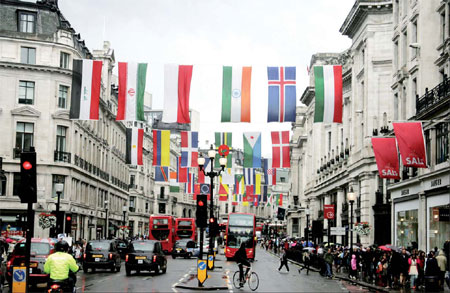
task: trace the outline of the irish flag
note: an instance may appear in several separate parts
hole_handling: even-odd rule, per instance
[[[191,65],[184,65],[166,64],[164,70],[164,105],[162,121],[169,123],[190,123],[189,108],[189,100],[193,66]]]
[[[261,168],[261,132],[247,132],[243,134],[244,146],[244,168]]]
[[[250,122],[250,99],[251,75],[252,67],[237,67],[223,66],[223,79],[222,102],[222,109],[221,122]]]
[[[133,165],[143,165],[143,142],[144,130],[136,128],[126,128],[126,163]]]
[[[342,123],[342,66],[338,65],[326,65],[322,66],[314,66],[315,84],[315,105],[314,122],[338,123]]]
[[[118,62],[119,82],[118,107],[116,120],[135,121],[145,121],[144,112],[144,96],[146,81],[147,63],[122,62]]]
[[[102,61],[96,61],[87,59],[79,60],[74,59],[73,62],[72,87],[71,98],[70,119],[85,120],[99,120],[99,105],[100,93],[101,79]]]

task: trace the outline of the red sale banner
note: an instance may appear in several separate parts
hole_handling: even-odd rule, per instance
[[[398,143],[399,149],[401,156],[403,165],[407,167],[427,168],[427,164],[424,138],[422,126],[422,122],[407,122],[405,123],[393,123],[394,132]]]
[[[381,137],[377,138],[372,138],[372,144],[379,173],[380,178],[395,179],[400,179],[399,171],[399,167],[398,152],[395,138],[388,138]]]

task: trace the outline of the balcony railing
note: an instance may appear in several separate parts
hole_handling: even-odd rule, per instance
[[[55,150],[54,153],[54,161],[56,162],[60,162],[71,163],[71,153],[67,152],[64,152]]]
[[[416,99],[416,113],[419,114],[425,111],[431,107],[446,99],[450,99],[450,78],[445,77],[443,81],[430,91],[429,91],[427,87],[425,94],[421,97]]]

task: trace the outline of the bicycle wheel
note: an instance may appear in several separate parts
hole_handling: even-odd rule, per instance
[[[259,285],[259,279],[258,275],[254,272],[252,272],[248,280],[248,284],[250,289],[253,291],[257,290],[257,289]]]
[[[241,288],[240,283],[240,277],[239,279],[240,272],[238,271],[236,271],[233,276],[233,284],[236,289],[240,289]]]

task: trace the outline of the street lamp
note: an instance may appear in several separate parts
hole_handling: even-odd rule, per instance
[[[123,206],[123,240],[125,240],[125,234],[126,218],[126,213],[128,208],[127,206]]]
[[[56,234],[58,235],[58,234],[62,233],[61,229],[60,212],[60,201],[61,193],[63,192],[64,188],[64,184],[62,183],[56,183],[55,185],[55,189],[57,196],[56,212],[57,220]]]
[[[221,168],[218,172],[215,172],[213,168],[215,156],[216,156],[216,152],[212,144],[208,152],[208,156],[210,160],[210,171],[208,172],[203,169],[205,162],[205,158],[203,158],[201,154],[197,161],[200,169],[204,175],[210,178],[210,218],[214,218],[213,189],[214,189],[213,180],[216,176],[217,178],[225,168],[227,161],[226,157],[220,157],[219,161]],[[209,248],[209,254],[213,254],[214,235],[210,235]],[[210,229],[211,232],[211,226]]]
[[[308,207],[305,211],[306,217],[306,244],[308,247],[309,237],[309,224],[310,210]]]
[[[105,225],[104,238],[107,239],[107,232],[109,227],[107,226],[109,226],[108,219],[108,202],[106,199],[104,202],[105,212],[106,212],[105,219],[105,223],[106,221]]]
[[[354,192],[352,187],[350,186],[349,192],[347,194],[347,198],[350,204],[350,213],[351,211],[350,220],[350,255],[351,255],[353,248],[353,204],[356,199],[356,195]]]

